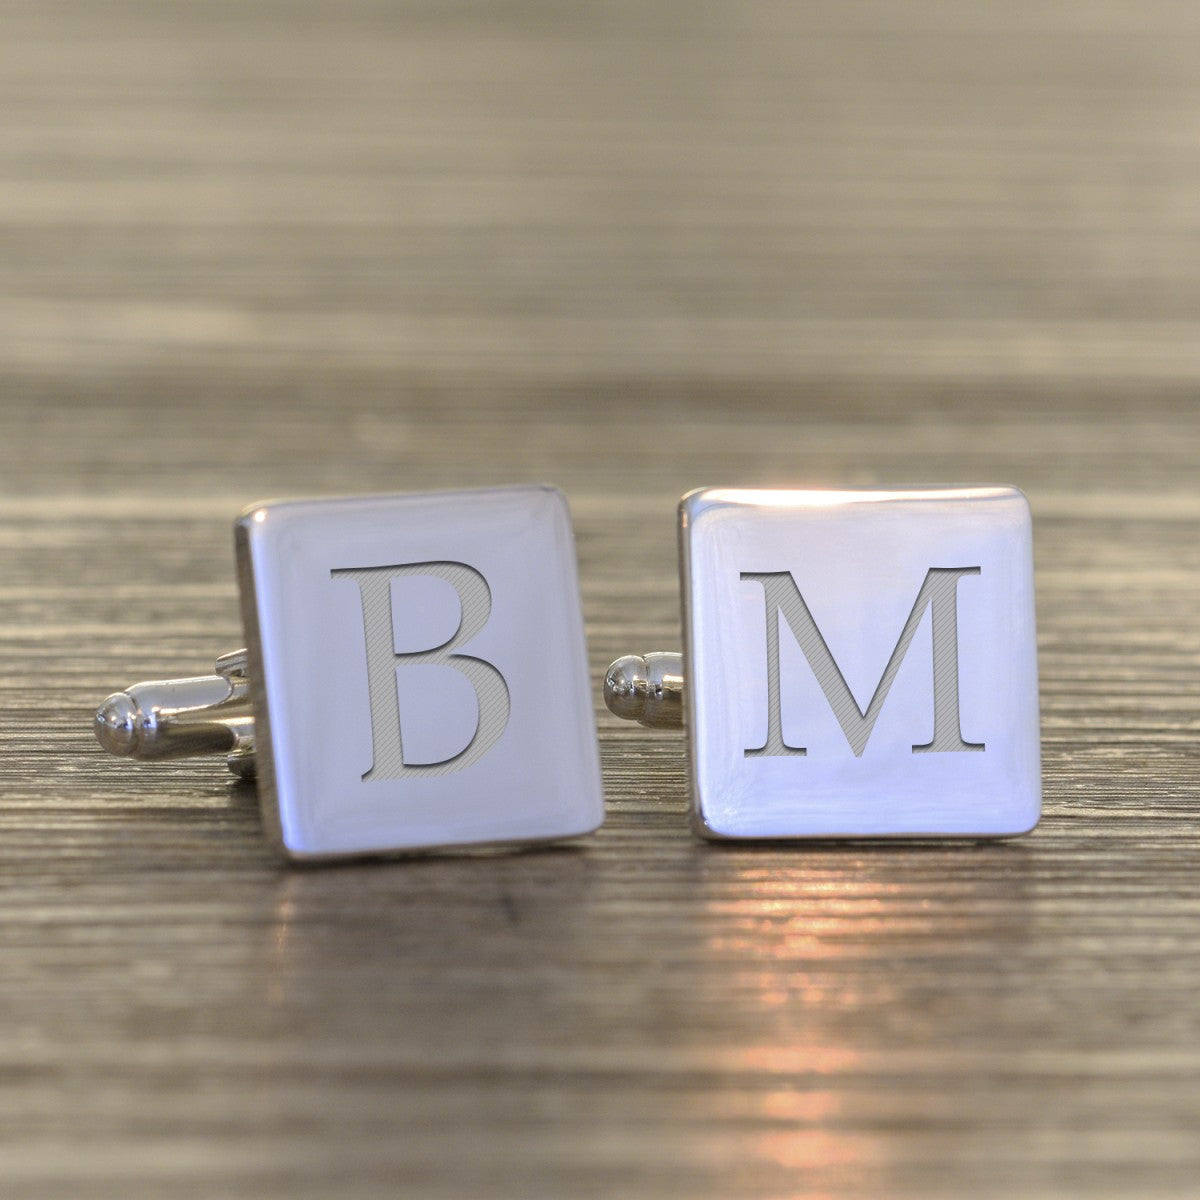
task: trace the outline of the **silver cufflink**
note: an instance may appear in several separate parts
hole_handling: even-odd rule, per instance
[[[603,800],[572,528],[564,496],[551,488],[519,487],[444,493],[268,503],[248,508],[234,527],[246,649],[219,659],[213,676],[138,684],[105,700],[96,715],[97,740],[114,754],[150,759],[223,752],[236,774],[256,778],[266,832],[291,859],[324,859],[466,845],[534,842],[582,835],[601,825]]]
[[[870,836],[1004,836],[1027,832],[1041,816],[1040,745],[1030,510],[1022,493],[1010,487],[958,487],[903,490],[821,491],[702,490],[685,496],[678,511],[684,652],[624,657],[611,665],[604,684],[609,710],[652,727],[687,727],[694,825],[711,839]]]

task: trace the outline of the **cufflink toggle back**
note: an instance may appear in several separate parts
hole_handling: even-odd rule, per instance
[[[96,715],[96,737],[111,752],[146,759],[221,751],[237,775],[256,776],[266,832],[292,858],[320,859],[452,846],[528,842],[581,835],[601,824],[603,805],[572,530],[564,497],[551,488],[519,487],[462,492],[271,503],[250,507],[235,526],[239,581],[247,649],[218,659],[215,676],[139,684],[106,700]]]
[[[128,756],[144,761],[176,758],[208,753],[226,753],[228,768],[240,777],[251,780],[255,775],[254,726],[247,674],[247,651],[242,649],[217,658],[214,675],[141,683],[106,699],[95,715],[95,733],[101,745],[113,755]]]
[[[688,727],[694,824],[707,837],[1004,836],[1032,829],[1040,814],[1040,753],[1030,514],[1025,498],[1013,487],[963,487],[898,490],[776,492],[714,489],[691,493],[681,502],[679,532],[685,654],[654,653],[617,659],[605,679],[605,701],[615,714],[652,727]]]

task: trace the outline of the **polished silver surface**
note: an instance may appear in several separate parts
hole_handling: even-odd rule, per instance
[[[684,678],[682,654],[677,652],[651,651],[643,656],[629,655],[618,659],[609,666],[604,683],[604,698],[609,711],[622,719],[633,720],[649,728],[679,729],[683,727]]]
[[[1031,519],[1025,496],[1011,486],[844,490],[840,491],[703,490],[686,495],[680,507],[681,579],[691,786],[696,831],[710,838],[955,836],[1008,836],[1031,830],[1040,815],[1040,757]]]
[[[580,836],[599,826],[604,809],[572,526],[565,498],[555,488],[533,487],[265,503],[248,508],[236,527],[238,571],[256,727],[257,780],[265,832],[288,857],[307,860],[475,845],[518,844]]]
[[[242,778],[253,778],[255,766],[254,725],[247,674],[247,653],[245,648],[217,658],[214,675],[142,682],[107,697],[95,714],[94,729],[98,742],[111,754],[149,761],[216,753],[226,754],[229,769]]]
[[[235,526],[239,585],[247,649],[220,657],[213,676],[143,682],[107,698],[94,716],[95,737],[108,752],[145,761],[223,752],[231,772],[257,782],[265,832],[287,857],[309,860],[469,845],[517,844],[579,836],[601,824],[604,810],[572,526],[565,497],[553,487],[511,487],[469,491],[265,503],[249,507]]]
[[[716,838],[940,835],[1001,836],[1024,832],[1036,823],[1040,808],[1040,767],[1030,519],[1027,502],[1016,488],[978,487],[845,491],[705,490],[685,496],[680,508],[681,596],[686,652],[623,656],[610,665],[604,683],[604,701],[616,716],[653,728],[688,728],[695,826],[703,836]]]

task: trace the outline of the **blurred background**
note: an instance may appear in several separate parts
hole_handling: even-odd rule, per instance
[[[346,462],[379,455],[418,482],[565,472],[563,425],[604,416],[582,452],[621,474],[622,448],[660,418],[682,438],[695,408],[786,416],[785,434],[725,447],[683,483],[766,472],[789,480],[868,467],[872,450],[793,423],[810,416],[852,421],[854,410],[947,430],[961,405],[998,423],[1029,408],[1080,412],[1096,394],[1157,408],[1193,404],[1200,363],[1197,323],[1200,9],[1180,2],[853,3],[417,3],[308,0],[182,3],[5,0],[0,58],[0,365],[18,476],[41,445],[103,479],[172,462],[189,487],[188,443],[171,444],[160,426],[163,410],[190,409],[170,430],[206,438],[220,425],[227,457],[262,439],[279,454],[295,427],[335,420],[314,484],[344,489]],[[1090,446],[1086,427],[1043,447],[1063,470]],[[23,437],[23,426],[68,408],[75,419],[55,437]],[[426,429],[452,419],[462,427],[430,463]],[[518,419],[522,430],[496,464],[487,436]],[[664,451],[664,492],[681,490]]]
[[[736,0],[438,0],[0,0],[0,1093],[0,1190],[7,1197],[192,1196],[850,1197],[1194,1195],[1200,1173],[1200,895],[1196,811],[1200,553],[1200,6],[1180,0]],[[1027,490],[1036,516],[1046,792],[1044,825],[1019,846],[712,850],[689,837],[680,740],[619,727],[597,705],[611,819],[582,850],[285,873],[262,844],[254,799],[203,762],[143,770],[101,759],[87,725],[101,696],[136,679],[196,673],[241,642],[228,525],[243,504],[272,496],[457,487],[531,480],[566,488],[575,511],[594,674],[619,653],[679,645],[674,503],[697,485],[1008,482]]]

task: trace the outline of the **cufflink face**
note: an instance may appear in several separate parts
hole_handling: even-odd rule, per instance
[[[1040,815],[1040,751],[1030,511],[1016,488],[988,488],[787,492],[704,490],[685,497],[680,508],[681,563],[693,811],[699,832],[717,838],[958,835],[1007,836],[1032,829]]]
[[[572,530],[565,498],[552,488],[520,487],[451,493],[270,503],[248,509],[237,526],[238,563],[254,710],[258,783],[266,829],[292,858],[318,858],[486,843],[522,842],[575,836],[594,830],[603,819],[603,802]]]

